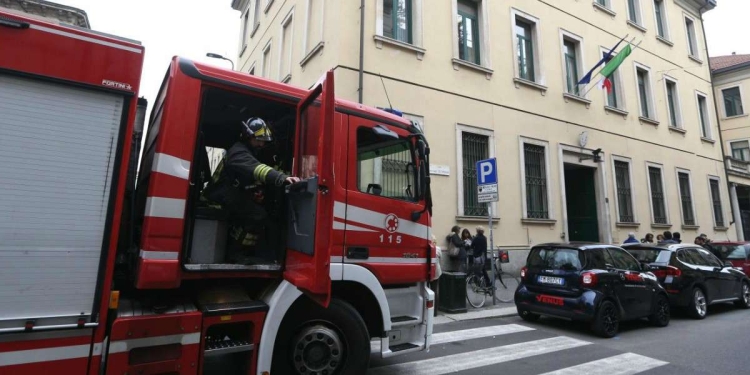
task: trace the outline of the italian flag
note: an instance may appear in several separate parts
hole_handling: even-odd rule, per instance
[[[600,73],[604,78],[601,81],[599,87],[602,89],[606,89],[609,94],[612,90],[612,83],[610,79],[612,75],[619,67],[623,62],[632,52],[632,48],[630,44],[625,47],[603,67]]]

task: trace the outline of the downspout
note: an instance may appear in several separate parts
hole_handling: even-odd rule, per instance
[[[728,192],[731,192],[731,185],[729,181],[729,177],[726,166],[726,158],[722,133],[720,123],[719,109],[713,80],[713,73],[711,72],[710,61],[710,56],[708,56],[708,47],[707,38],[705,30],[705,25],[703,17],[703,11],[709,4],[712,0],[705,0],[704,5],[699,8],[699,12],[703,34],[704,44],[706,48],[706,56],[709,63],[709,69],[712,94],[713,97],[715,117],[717,126],[722,158],[722,168],[724,172],[725,179]],[[732,208],[731,213],[731,221],[728,226],[734,225],[736,219],[734,210]],[[732,204],[730,200],[730,207]],[[731,201],[731,193],[730,195],[730,199]]]
[[[363,102],[363,78],[364,70],[363,72],[364,58],[364,33],[365,11],[365,0],[361,0],[360,11],[360,48],[359,59],[358,96],[358,101],[361,105]]]

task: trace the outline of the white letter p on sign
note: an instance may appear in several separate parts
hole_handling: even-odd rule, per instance
[[[480,179],[483,183],[487,181],[487,176],[490,176],[493,172],[492,164],[488,162],[486,162],[480,164]]]

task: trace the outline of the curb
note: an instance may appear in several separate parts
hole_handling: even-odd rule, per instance
[[[515,306],[511,307],[498,308],[473,311],[461,314],[446,314],[435,317],[433,321],[433,325],[437,325],[455,322],[502,317],[517,316],[517,310]]]

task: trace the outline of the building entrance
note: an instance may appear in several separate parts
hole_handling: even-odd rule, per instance
[[[596,169],[573,164],[564,163],[567,220],[569,241],[583,241],[600,242],[599,234],[597,206],[597,199],[595,183],[595,173]]]

